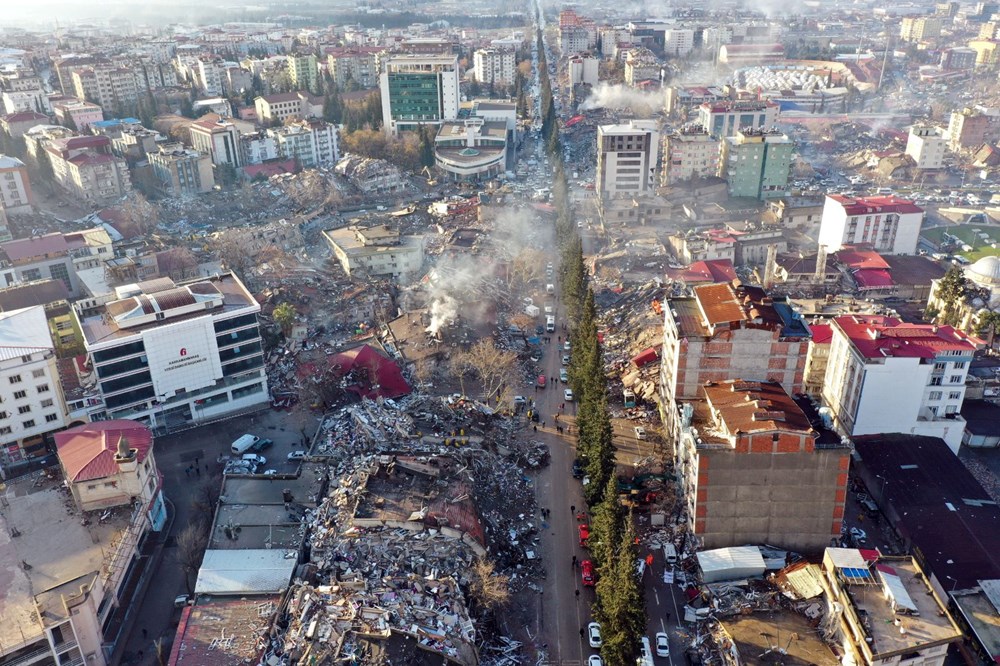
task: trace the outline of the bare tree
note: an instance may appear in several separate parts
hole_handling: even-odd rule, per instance
[[[245,283],[249,280],[251,270],[255,263],[256,250],[254,250],[256,241],[249,230],[227,230],[216,238],[212,244],[214,250],[218,255],[225,269],[235,272]]]
[[[193,252],[185,247],[179,246],[157,253],[156,258],[158,271],[161,276],[165,275],[175,280],[182,280],[196,275],[198,262]]]
[[[198,489],[197,494],[191,499],[191,509],[196,523],[200,523],[204,525],[209,525],[211,521],[221,494],[221,486],[220,482],[217,478],[205,481]]]
[[[498,574],[492,561],[481,558],[476,560],[472,567],[470,586],[470,595],[483,607],[487,610],[492,611],[505,607],[510,601],[510,580],[509,576]]]
[[[450,356],[449,367],[452,376],[459,380],[461,393],[463,396],[467,395],[465,388],[465,380],[472,375],[474,371],[469,352],[457,351]]]
[[[523,333],[531,333],[531,328],[534,323],[534,319],[525,313],[518,313],[510,318],[510,323],[518,327]]]
[[[147,199],[144,195],[137,191],[132,191],[118,208],[124,225],[138,235],[148,234],[155,230],[160,218],[158,208]]]
[[[193,578],[197,573],[201,565],[205,550],[208,544],[208,536],[202,524],[195,522],[188,525],[177,537],[177,555],[179,563],[185,574],[185,583],[189,594],[194,594]]]
[[[480,340],[473,345],[466,354],[468,366],[480,380],[482,384],[484,400],[489,401],[500,394],[502,388],[512,383],[518,358],[514,352],[497,348],[492,339],[485,338]]]
[[[540,281],[543,275],[543,268],[545,261],[545,255],[539,250],[532,248],[522,250],[507,262],[506,279],[508,290],[527,288]]]

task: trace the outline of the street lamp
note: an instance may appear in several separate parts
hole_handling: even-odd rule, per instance
[[[884,502],[885,494],[884,496],[885,487],[887,480],[886,478],[880,475],[876,475],[876,479],[877,478],[881,479],[881,482],[879,498],[879,504],[883,506],[884,511]]]
[[[949,595],[953,594],[957,585],[958,580],[949,575],[944,576],[949,580],[953,581],[953,583],[950,590],[949,591]]]

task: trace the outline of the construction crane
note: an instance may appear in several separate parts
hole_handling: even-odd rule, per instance
[[[434,186],[437,184],[437,180],[433,178],[433,176],[428,166],[424,166],[421,172],[422,173],[426,174],[427,178],[426,182],[428,186]]]

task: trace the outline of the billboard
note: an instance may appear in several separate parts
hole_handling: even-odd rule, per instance
[[[156,396],[170,398],[179,390],[189,392],[212,386],[223,376],[212,316],[205,316],[144,330],[142,335]]]

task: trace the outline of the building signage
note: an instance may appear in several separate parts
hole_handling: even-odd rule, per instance
[[[154,386],[157,396],[173,397],[179,389],[189,393],[213,385],[223,376],[212,317],[205,316],[143,331],[142,334]]]

